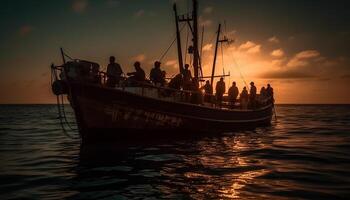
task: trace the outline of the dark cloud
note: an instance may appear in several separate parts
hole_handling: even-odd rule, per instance
[[[30,25],[24,25],[20,27],[19,30],[19,35],[23,37],[29,35],[34,29],[34,27]]]

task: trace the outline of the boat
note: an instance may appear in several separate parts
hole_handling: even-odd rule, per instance
[[[62,122],[65,115],[61,105],[63,100],[62,96],[66,95],[74,112],[79,133],[84,143],[94,143],[100,141],[114,141],[124,137],[143,137],[148,138],[154,135],[168,137],[181,135],[188,136],[236,131],[236,130],[270,125],[273,115],[274,104],[273,97],[262,99],[256,106],[244,108],[238,103],[232,106],[225,102],[218,104],[211,102],[203,102],[203,93],[198,90],[173,89],[166,86],[157,86],[148,82],[133,84],[123,81],[114,87],[106,86],[106,73],[99,70],[99,64],[93,62],[69,57],[61,47],[63,64],[59,66],[51,64],[52,89],[57,98],[60,118]],[[175,3],[174,7],[178,56],[179,74],[183,73],[184,65],[179,24],[182,23],[189,26],[192,37],[192,43],[187,50],[192,55],[194,80],[199,84],[201,80],[210,79],[212,84],[215,77],[222,77],[226,75],[215,76],[214,72],[218,43],[227,41],[227,38],[220,39],[220,24],[218,29],[212,76],[204,77],[201,68],[201,55],[199,46],[198,27],[198,0],[193,0],[192,4],[193,10],[189,15],[178,15]],[[68,57],[71,61],[65,61]]]

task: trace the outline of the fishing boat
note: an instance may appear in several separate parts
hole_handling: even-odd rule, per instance
[[[90,143],[101,141],[112,141],[125,136],[135,137],[139,136],[150,137],[154,135],[168,137],[176,135],[193,135],[205,133],[231,132],[240,129],[270,125],[273,116],[274,102],[272,97],[260,99],[254,107],[248,107],[244,108],[238,103],[231,105],[225,102],[218,104],[214,102],[203,102],[203,93],[199,90],[172,89],[166,86],[157,86],[148,82],[130,85],[127,81],[122,81],[114,87],[107,87],[106,82],[106,73],[99,70],[99,64],[89,61],[71,58],[61,49],[63,64],[59,66],[51,65],[52,88],[53,92],[57,97],[60,119],[66,118],[61,106],[63,100],[62,96],[66,95],[74,112],[79,132],[83,142]],[[198,0],[193,0],[192,7],[193,11],[186,15],[178,15],[176,4],[174,6],[179,73],[183,73],[184,65],[183,54],[181,44],[180,23],[188,26],[192,37],[191,44],[186,50],[191,54],[194,78],[198,84],[205,79],[210,79],[212,84],[214,78],[228,75],[214,76],[217,50],[219,42],[226,42],[227,38],[220,38],[220,24],[218,28],[212,76],[203,76],[201,65],[201,55],[199,46],[198,27]],[[67,57],[71,59],[66,61]]]

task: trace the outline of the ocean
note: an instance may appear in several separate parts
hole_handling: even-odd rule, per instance
[[[70,138],[62,130],[58,120],[55,105],[1,105],[0,110],[0,199],[161,199],[330,199],[350,199],[350,105],[276,105],[277,121],[273,120],[272,126],[248,131],[240,131],[196,138],[170,140],[159,142],[147,142],[131,144],[116,144],[114,150],[101,153],[93,150],[86,150],[81,145],[79,138]],[[69,120],[74,120],[71,110],[67,113]],[[77,132],[69,132],[70,135],[78,136]]]

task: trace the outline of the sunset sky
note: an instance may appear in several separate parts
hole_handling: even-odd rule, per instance
[[[255,81],[258,88],[270,82],[275,90],[277,103],[350,103],[350,27],[349,1],[299,0],[289,1],[273,0],[199,0],[200,25],[205,27],[205,33],[203,53],[203,63],[205,76],[210,74],[213,56],[215,31],[219,23],[223,24],[223,33],[236,42],[223,46],[224,58],[218,53],[217,74],[221,74],[224,68],[226,73],[230,72],[231,77],[225,79],[227,85],[235,80],[241,90],[244,85],[240,72],[246,82]],[[139,60],[148,75],[153,62],[158,59],[174,39],[175,29],[172,7],[173,0],[63,0],[57,1],[35,0],[3,0],[0,7],[0,103],[54,103],[54,97],[50,89],[50,78],[49,67],[52,62],[58,65],[62,63],[58,49],[62,47],[73,57],[98,62],[104,69],[108,63],[108,57],[114,55],[123,68],[124,72],[131,71],[133,62]],[[173,47],[168,55],[162,60],[162,67],[170,76],[178,72],[176,51]],[[177,0],[180,14],[186,13],[189,1],[185,0]],[[186,28],[181,33],[185,43],[186,37]]]

